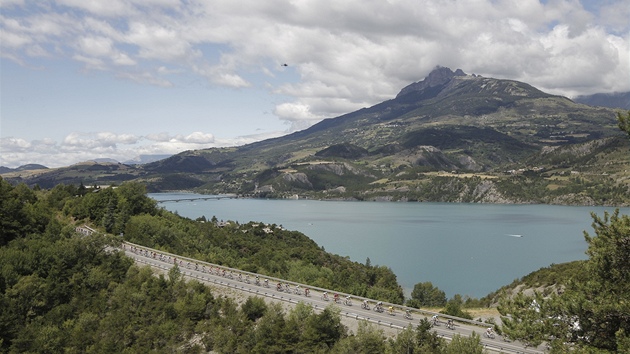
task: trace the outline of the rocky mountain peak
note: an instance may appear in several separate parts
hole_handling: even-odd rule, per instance
[[[436,66],[438,67],[434,68],[424,80],[411,84],[402,89],[397,96],[398,97],[405,95],[412,92],[419,91],[423,90],[427,88],[443,85],[450,81],[453,77],[458,76],[467,76],[461,69],[457,69],[454,73],[449,67]]]

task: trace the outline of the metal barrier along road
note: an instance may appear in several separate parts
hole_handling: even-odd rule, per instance
[[[340,302],[336,304],[340,309],[342,316],[358,320],[364,320],[379,325],[402,330],[410,325],[414,326],[419,324],[420,320],[429,316],[437,315],[441,319],[435,323],[433,330],[442,337],[450,340],[456,334],[464,336],[469,336],[476,332],[480,335],[481,341],[485,348],[491,351],[510,353],[545,353],[541,349],[530,347],[518,342],[509,342],[498,336],[494,339],[484,337],[483,333],[489,325],[484,323],[404,306],[396,304],[383,302],[384,312],[378,312],[374,311],[375,300],[335,291],[250,272],[185,257],[127,242],[123,242],[122,247],[126,254],[132,257],[136,262],[167,271],[177,264],[184,276],[198,280],[202,282],[226,287],[254,295],[266,297],[295,304],[302,302],[310,305],[316,310],[320,311],[335,302],[332,295],[327,299],[323,298],[324,293],[339,295]],[[451,329],[447,327],[444,318],[453,319],[456,325]],[[249,276],[260,279],[258,285],[254,281],[246,282]],[[366,309],[361,306],[365,299],[371,307]],[[408,310],[412,313],[410,318],[406,318],[402,315]],[[277,284],[281,284],[282,291],[277,291]],[[348,303],[344,304],[345,297],[349,299]],[[303,290],[309,289],[308,296]],[[389,306],[394,311],[388,312]]]

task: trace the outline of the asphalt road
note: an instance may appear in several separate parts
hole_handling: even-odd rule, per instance
[[[167,271],[177,262],[183,275],[207,283],[230,288],[255,296],[263,296],[280,301],[292,303],[303,302],[310,305],[316,310],[322,310],[333,302],[333,290],[317,288],[280,279],[260,276],[260,285],[255,284],[256,274],[219,266],[159,251],[136,245],[124,243],[124,252],[138,263],[147,265]],[[421,319],[426,318],[430,319],[435,313],[405,307],[393,304],[383,303],[385,311],[381,313],[374,310],[376,301],[355,296],[351,296],[351,304],[343,304],[347,294],[339,293],[340,302],[336,305],[340,308],[342,316],[359,320],[365,320],[383,326],[400,329],[406,328],[410,324],[415,327]],[[439,314],[438,325],[433,327],[437,334],[447,339],[451,339],[456,334],[469,337],[474,332],[480,335],[482,343],[487,350],[495,352],[512,353],[544,353],[544,349],[527,347],[523,343],[506,341],[500,336],[496,335],[494,339],[487,338],[483,335],[488,325],[477,324],[473,321]],[[453,319],[455,324],[454,329],[447,329],[446,324],[447,317]],[[406,309],[410,309],[412,318],[407,320],[403,315]],[[368,300],[370,309],[362,309],[363,300]],[[284,291],[278,291],[276,287],[278,283],[282,283]],[[310,292],[309,297],[304,294],[304,288],[309,288]],[[328,292],[328,301],[323,298],[323,292]],[[388,310],[390,305],[395,310],[390,314]],[[298,284],[301,291],[297,294],[295,290]],[[264,278],[268,280],[268,286],[265,286]],[[289,283],[289,291],[284,289]],[[241,274],[240,281],[237,274]]]

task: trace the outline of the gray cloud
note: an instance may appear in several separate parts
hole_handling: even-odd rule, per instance
[[[201,78],[210,85],[234,88],[261,87],[288,99],[277,103],[273,113],[293,130],[302,129],[324,118],[332,117],[391,98],[404,86],[422,79],[437,65],[460,68],[469,73],[524,81],[551,93],[570,95],[630,90],[630,28],[627,20],[630,16],[627,0],[589,2],[586,10],[578,0],[526,1],[499,0],[457,1],[402,0],[396,2],[327,0],[290,2],[275,0],[267,1],[219,0],[214,1],[70,0],[26,2],[4,0],[0,23],[2,56],[26,66],[40,67],[42,58],[71,58],[87,69],[106,72],[116,77],[144,84],[166,87],[176,86],[177,76],[192,75]],[[148,135],[140,139],[155,149],[222,143],[209,133],[181,136]],[[84,137],[72,135],[56,146],[62,153],[66,147],[87,147],[120,151],[121,138]],[[20,139],[2,142],[12,149],[28,149]],[[287,83],[276,79],[284,74],[285,69],[298,78]],[[280,68],[280,63],[289,63],[288,69]],[[248,139],[234,139],[235,144]]]

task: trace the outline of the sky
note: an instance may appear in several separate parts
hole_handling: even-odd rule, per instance
[[[124,162],[140,155],[173,154],[188,150],[241,145],[305,129],[325,118],[331,118],[391,99],[406,85],[423,80],[436,65],[462,70],[467,73],[526,82],[544,91],[571,97],[582,94],[630,91],[630,2],[621,0],[264,0],[0,0],[0,166],[13,167],[34,163],[56,168],[98,158],[109,158]]]

